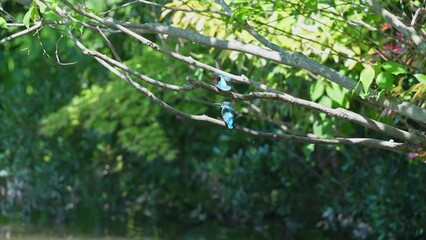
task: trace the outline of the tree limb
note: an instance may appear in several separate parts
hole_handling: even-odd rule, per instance
[[[224,92],[220,91],[215,87],[188,76],[187,78],[192,84],[216,93],[217,94],[226,96],[235,99],[242,100],[265,99],[271,99],[285,102],[320,111],[325,113],[330,116],[334,116],[343,119],[347,120],[390,136],[424,146],[426,147],[426,138],[421,135],[419,135],[405,131],[383,123],[365,117],[361,115],[342,108],[335,109],[327,107],[317,103],[294,97],[285,93],[277,94],[279,93],[259,92],[251,92],[248,94],[242,94],[231,92]]]

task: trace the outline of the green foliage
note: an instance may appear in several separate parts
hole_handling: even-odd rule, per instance
[[[360,82],[362,83],[364,91],[365,94],[369,93],[370,87],[373,82],[374,76],[375,78],[375,73],[374,69],[370,66],[367,66],[361,71],[360,76]]]
[[[388,72],[394,75],[403,74],[407,73],[406,69],[400,64],[395,62],[386,62],[381,64],[381,67],[387,71]]]
[[[374,68],[370,66],[368,66],[361,71],[360,76],[360,81],[363,85],[364,89],[364,94],[368,94],[370,88],[373,82],[374,81],[379,88],[385,90],[389,91],[395,88],[394,82],[395,78],[394,76],[407,73],[407,71],[401,64],[394,62],[384,62]]]
[[[380,87],[386,90],[391,90],[394,86],[393,81],[394,83],[394,78],[392,74],[386,71],[385,71],[378,73],[376,80],[376,84]]]
[[[0,17],[0,28],[2,28],[7,29],[8,27],[7,28],[7,23],[5,19],[2,17]]]
[[[322,97],[325,89],[324,84],[325,83],[319,82],[312,84],[310,88],[311,100],[315,101],[321,97],[321,95]]]
[[[424,74],[416,74],[414,75],[417,80],[421,83],[425,85],[426,85],[426,75]]]
[[[66,106],[42,120],[41,125],[40,132],[49,136],[64,132],[70,134],[75,131],[75,128],[82,127],[93,130],[100,135],[116,135],[120,144],[122,144],[123,148],[138,155],[145,156],[148,161],[160,158],[171,160],[175,158],[176,151],[171,149],[167,138],[161,127],[156,121],[155,117],[158,113],[158,108],[152,108],[150,101],[141,101],[140,96],[134,89],[130,88],[123,82],[115,81],[102,88],[95,84],[89,89],[82,91],[81,95],[73,98],[70,104]]]
[[[347,98],[346,99],[346,95],[348,92],[349,91],[340,86],[334,83],[332,83],[328,85],[325,90],[326,90],[327,96],[328,96],[335,102],[340,106],[347,108],[349,108],[349,102]]]
[[[23,22],[26,27],[29,28],[29,25],[31,20],[35,21],[39,21],[40,19],[40,14],[38,9],[37,4],[38,1],[33,1],[30,5],[30,7],[28,11],[25,14],[23,18]],[[40,8],[44,10],[45,10],[45,6],[44,8]]]

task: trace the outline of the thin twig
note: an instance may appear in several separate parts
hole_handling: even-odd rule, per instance
[[[31,32],[43,26],[43,24],[40,20],[40,22],[37,22],[32,26],[27,29],[21,31],[13,34],[0,40],[0,44],[4,44],[3,43],[16,38],[22,36]]]
[[[56,47],[55,52],[56,59],[58,64],[64,66],[72,65],[77,63],[77,61],[68,63],[62,63],[59,57],[58,49],[59,47],[58,48],[59,43],[63,36],[62,33],[56,43]]]

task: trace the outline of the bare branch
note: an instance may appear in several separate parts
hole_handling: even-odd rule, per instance
[[[265,99],[271,99],[294,104],[323,112],[330,116],[334,116],[343,119],[347,120],[390,136],[424,146],[426,146],[426,141],[425,137],[399,129],[389,125],[367,118],[361,115],[342,108],[335,109],[324,106],[317,103],[302,99],[283,93],[255,92],[251,92],[248,94],[242,94],[231,92],[224,92],[220,91],[215,87],[188,76],[187,78],[193,85],[201,87],[217,94],[226,96],[235,99],[242,100]]]
[[[63,36],[62,33],[61,35],[57,41],[56,44],[56,48],[55,53],[56,59],[58,64],[63,66],[72,65],[77,63],[77,61],[76,61],[69,63],[62,63],[59,57],[58,49],[59,47],[58,48],[59,43]]]
[[[158,87],[175,91],[189,91],[194,89],[196,87],[192,85],[180,86],[164,83],[146,76],[136,71],[120,62],[113,59],[107,56],[96,51],[90,50],[86,50],[88,51],[85,55],[90,55],[99,59],[101,59],[106,62],[127,72],[148,83]]]
[[[27,29],[21,31],[13,34],[7,37],[0,40],[0,44],[3,44],[5,42],[13,39],[24,35],[33,31],[43,26],[42,22],[40,21],[41,22],[37,22],[32,26]]]

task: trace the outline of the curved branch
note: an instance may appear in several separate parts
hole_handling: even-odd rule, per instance
[[[158,87],[175,91],[188,91],[192,90],[197,87],[192,85],[176,86],[178,85],[169,84],[161,82],[162,81],[155,80],[142,74],[118,61],[115,60],[99,52],[87,49],[85,54],[88,55],[101,59],[109,64],[113,64],[112,65],[121,69],[126,72],[127,72],[148,83]]]

